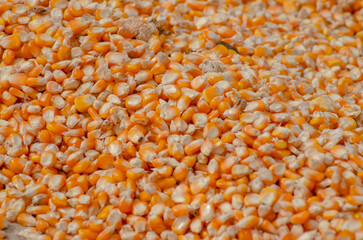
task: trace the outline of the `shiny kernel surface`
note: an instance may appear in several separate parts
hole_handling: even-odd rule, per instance
[[[288,0],[231,0],[221,1],[173,0],[169,1],[73,0],[0,0],[0,239],[14,237],[6,231],[9,224],[16,223],[25,228],[17,233],[27,239],[84,240],[200,240],[248,240],[363,239],[363,27],[363,2],[356,0]]]

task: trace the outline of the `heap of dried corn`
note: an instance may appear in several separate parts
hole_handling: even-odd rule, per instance
[[[337,239],[363,239],[363,127],[362,123],[363,91],[363,55],[362,44],[363,2],[358,0],[270,0],[252,1],[230,0],[222,1],[170,0],[166,1],[88,0],[0,0],[0,160],[0,229],[5,228],[8,222],[15,222],[28,227],[21,234],[28,239],[55,240],[118,239],[127,240],[148,239],[182,240],[203,239],[223,240],[278,239],[288,240]]]

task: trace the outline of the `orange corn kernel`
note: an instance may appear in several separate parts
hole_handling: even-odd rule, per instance
[[[20,48],[21,44],[21,40],[19,36],[14,34],[15,35],[7,36],[1,39],[0,44],[3,48],[7,49],[16,50]]]

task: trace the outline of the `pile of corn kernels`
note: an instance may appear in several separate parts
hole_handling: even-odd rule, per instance
[[[0,9],[0,190],[0,238],[6,237],[6,227],[14,222],[27,227],[18,234],[28,239],[53,240],[160,240],[235,240],[269,239],[296,240],[363,239],[363,2],[359,0],[205,0],[165,0],[161,1],[139,0],[0,0]]]

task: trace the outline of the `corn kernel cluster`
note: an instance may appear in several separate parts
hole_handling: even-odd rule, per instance
[[[19,234],[28,239],[53,240],[236,240],[324,240],[363,239],[363,2],[359,0],[204,0],[134,0],[0,0],[0,213],[0,238],[5,238],[7,225],[15,222],[26,227]]]

